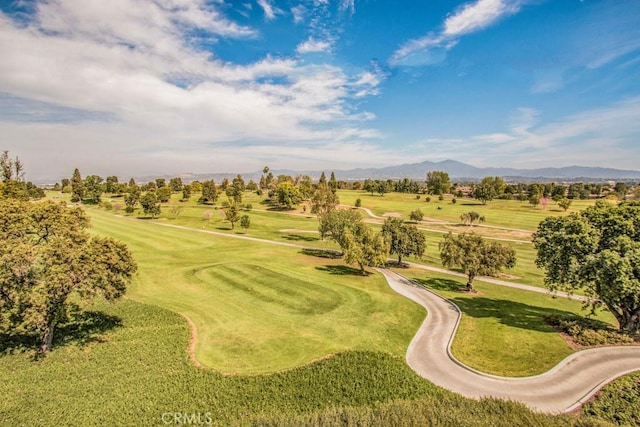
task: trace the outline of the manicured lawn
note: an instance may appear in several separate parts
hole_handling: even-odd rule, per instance
[[[362,276],[339,260],[319,257],[297,249],[159,226],[150,221],[122,218],[97,210],[90,210],[94,232],[119,238],[129,246],[139,264],[139,272],[130,289],[129,296],[136,300],[157,305],[188,316],[197,327],[198,335],[196,354],[200,362],[218,371],[237,374],[273,372],[302,365],[327,355],[347,350],[371,350],[402,356],[424,313],[420,307],[392,292],[380,275]]]

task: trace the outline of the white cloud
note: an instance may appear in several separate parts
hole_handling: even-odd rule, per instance
[[[273,7],[269,0],[257,0],[258,5],[263,9],[265,15],[265,19],[270,20],[276,19],[275,18],[277,13],[281,13],[278,9]]]
[[[269,147],[265,154],[283,153],[282,143],[290,154],[299,146],[325,147],[336,140],[344,144],[369,144],[357,141],[380,138],[379,132],[365,125],[374,116],[354,109],[352,103],[362,92],[373,93],[379,81],[365,73],[348,74],[339,67],[324,65],[308,65],[295,59],[266,57],[253,63],[240,65],[217,60],[210,52],[198,50],[185,35],[203,30],[217,37],[252,37],[257,33],[253,29],[235,24],[203,2],[168,0],[151,3],[127,0],[109,2],[71,1],[43,3],[31,25],[16,25],[0,11],[0,93],[9,94],[21,110],[6,114],[0,106],[0,132],[8,142],[5,148],[22,157],[42,176],[64,173],[81,164],[99,171],[111,168],[129,170],[143,158],[154,158],[148,169],[176,172],[189,170],[187,158],[207,171],[228,169],[233,163],[236,143],[248,147]],[[263,163],[251,149],[244,148],[237,151],[248,155],[244,163]],[[179,165],[171,163],[171,153],[185,160]],[[289,154],[282,155],[281,167],[285,167]],[[304,152],[315,154],[321,148],[308,149]],[[40,123],[26,121],[39,117]]]
[[[348,12],[353,15],[355,12],[355,0],[341,0],[340,5],[340,10],[346,11],[350,11]]]
[[[483,29],[493,24],[502,17],[517,13],[520,8],[519,2],[511,2],[508,0],[478,0],[474,3],[466,4],[454,14],[448,17],[444,23],[443,35],[449,37],[457,37]]]
[[[304,5],[298,5],[291,8],[291,12],[293,16],[294,23],[296,24],[300,24],[304,21],[307,11]]]
[[[327,40],[318,40],[311,37],[309,39],[302,43],[297,46],[296,51],[300,54],[319,52],[330,52],[332,49],[332,43]]]
[[[502,18],[517,13],[521,6],[521,0],[477,0],[472,3],[467,3],[454,13],[446,18],[439,32],[431,32],[425,36],[407,41],[394,52],[389,61],[391,65],[429,65],[440,62],[445,58],[445,53],[456,45],[460,37],[483,29],[495,23]],[[434,55],[431,51],[440,50]]]

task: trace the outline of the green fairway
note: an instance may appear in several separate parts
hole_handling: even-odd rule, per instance
[[[527,202],[511,200],[494,200],[484,205],[479,201],[469,198],[458,198],[454,204],[450,196],[446,196],[443,201],[438,201],[438,196],[421,195],[420,199],[416,199],[416,194],[400,193],[388,193],[383,196],[352,190],[340,190],[338,193],[341,203],[354,207],[356,199],[360,198],[363,207],[371,209],[375,214],[380,215],[390,212],[398,212],[407,220],[411,211],[418,209],[422,210],[426,218],[459,223],[461,214],[471,211],[475,211],[486,217],[486,225],[534,231],[540,221],[549,216],[559,216],[584,209],[595,202],[587,200],[574,200],[569,210],[565,213],[552,201],[544,208],[540,206],[534,207]],[[430,197],[430,202],[426,202],[426,197]]]
[[[90,210],[94,232],[116,237],[128,244],[139,264],[139,273],[130,287],[129,296],[137,300],[155,304],[188,316],[197,327],[196,356],[201,363],[225,373],[262,373],[289,369],[340,351],[351,350],[371,350],[402,356],[412,336],[425,314],[423,309],[391,291],[380,275],[362,276],[338,260],[309,255],[298,249],[159,226],[149,221],[121,218],[96,210]]]

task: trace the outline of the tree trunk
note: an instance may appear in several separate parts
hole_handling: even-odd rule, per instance
[[[473,289],[473,283],[474,277],[475,275],[470,273],[469,275],[468,273],[468,280],[466,286],[466,290],[468,291],[472,291]]]
[[[41,344],[39,351],[41,353],[45,353],[51,350],[54,330],[55,324],[52,322],[46,325],[46,327],[42,337]]]
[[[398,254],[398,266],[402,266],[402,255],[400,254]]]
[[[619,329],[626,332],[635,333],[640,332],[640,309],[635,311],[631,312],[623,309],[623,315],[618,318],[619,324]]]

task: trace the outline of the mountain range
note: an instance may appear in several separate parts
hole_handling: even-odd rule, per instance
[[[563,182],[568,181],[640,180],[640,171],[615,169],[611,168],[576,166],[553,168],[523,169],[490,167],[482,168],[452,160],[447,160],[438,162],[424,161],[424,162],[377,168],[358,168],[347,170],[334,170],[337,180],[351,181],[369,179],[398,179],[407,178],[417,180],[425,180],[427,172],[437,170],[447,172],[452,180],[462,181],[467,180],[474,181],[479,180],[486,176],[499,176],[511,181],[550,181]],[[238,173],[213,173],[211,174],[184,174],[180,175],[185,181],[212,179],[219,181],[225,178],[232,179]],[[294,176],[301,175],[308,175],[317,180],[322,171],[299,171],[282,169],[270,171],[276,176],[281,174]],[[250,179],[259,180],[262,172],[241,173],[246,182]],[[139,181],[154,179],[157,177],[141,177]],[[326,169],[327,178],[331,171]]]

